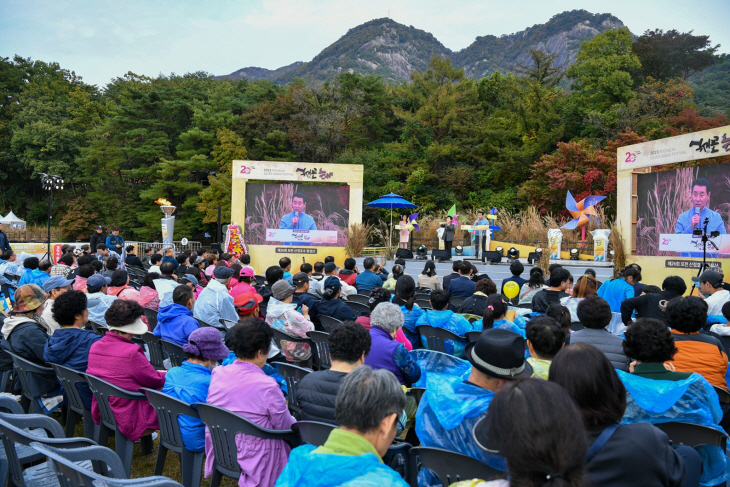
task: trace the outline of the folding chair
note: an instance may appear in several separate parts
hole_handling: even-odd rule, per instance
[[[149,477],[137,479],[128,479],[117,455],[110,449],[100,446],[93,446],[64,450],[34,442],[31,446],[47,457],[60,487],[143,487],[182,487],[182,485],[166,477]],[[89,470],[75,463],[84,460],[89,460],[93,463],[102,464],[109,476],[104,476],[94,471]]]
[[[200,418],[198,412],[190,404],[167,395],[158,391],[146,388],[139,389],[145,393],[150,403],[156,410],[160,427],[160,439],[154,473],[156,475],[162,474],[168,450],[177,453],[180,457],[180,462],[183,485],[187,487],[200,487],[203,468],[204,452],[193,452],[186,449],[182,439],[182,434],[179,424],[179,417],[183,415],[195,418]]]
[[[73,437],[76,423],[79,418],[83,418],[84,430],[84,437],[92,439],[95,437],[95,424],[92,417],[91,411],[86,409],[84,405],[80,394],[77,387],[79,383],[88,386],[85,375],[82,373],[62,365],[51,363],[52,366],[66,394],[67,402],[67,406],[66,429],[65,433],[66,437]]]
[[[187,356],[183,350],[182,346],[172,342],[165,340],[159,339],[160,342],[164,350],[169,357],[172,367],[176,367],[181,366],[183,362],[187,359]]]
[[[313,372],[312,370],[304,368],[284,362],[275,362],[271,364],[276,368],[278,373],[283,377],[287,385],[287,400],[288,406],[293,415],[301,417],[301,408],[296,398],[296,392],[300,381],[307,375]]]
[[[494,479],[504,477],[504,473],[497,470],[471,457],[444,449],[427,447],[417,447],[410,450],[412,456],[416,474],[421,468],[425,468],[433,472],[440,480],[442,485],[447,486],[453,483],[476,478],[488,481]]]
[[[106,446],[109,434],[113,432],[115,437],[115,448],[124,466],[127,476],[130,475],[134,442],[122,434],[118,427],[117,422],[109,402],[110,397],[115,397],[130,400],[140,400],[147,401],[146,395],[142,393],[124,390],[104,380],[89,374],[85,374],[91,390],[96,400],[100,412],[101,420],[96,432],[96,443]],[[151,435],[142,437],[142,455],[152,453],[152,440]]]
[[[445,341],[450,340],[458,342],[462,342],[466,340],[466,337],[462,337],[454,333],[444,329],[427,325],[417,326],[418,334],[426,337],[429,350],[433,350],[445,353]]]
[[[38,398],[45,394],[47,391],[40,390],[36,381],[30,374],[37,374],[48,378],[52,377],[56,381],[56,374],[54,369],[37,365],[21,357],[14,353],[4,350],[12,357],[17,376],[21,385],[23,400],[21,404],[25,403],[24,409],[31,413],[41,414],[43,411],[38,400]]]
[[[291,430],[271,430],[260,426],[239,415],[222,408],[203,403],[198,403],[193,405],[198,411],[202,420],[206,425],[210,433],[214,450],[214,468],[210,487],[219,487],[223,475],[236,480],[240,477],[241,470],[237,457],[238,451],[235,439],[237,434],[246,434],[265,439],[276,439],[286,441],[293,447],[300,443],[298,435]]]
[[[324,332],[314,331],[310,331],[306,333],[312,340],[315,346],[316,350],[317,362],[318,370],[325,370],[331,368],[331,360],[328,341],[330,334]]]

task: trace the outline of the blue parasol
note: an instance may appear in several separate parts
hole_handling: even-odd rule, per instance
[[[416,205],[403,198],[399,195],[393,193],[389,193],[372,202],[366,203],[366,206],[376,208],[387,209],[391,210],[390,218],[391,236],[392,239],[392,230],[393,226],[392,217],[392,211],[395,207],[397,209],[410,208],[414,208],[418,205]]]

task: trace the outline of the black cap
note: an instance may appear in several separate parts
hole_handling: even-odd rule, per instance
[[[491,377],[508,380],[531,377],[533,370],[531,366],[525,359],[525,339],[516,333],[506,330],[497,328],[484,330],[475,343],[469,343],[465,348],[464,354],[467,360],[479,371]]]
[[[692,282],[708,282],[712,286],[717,288],[722,286],[723,280],[721,274],[716,271],[711,270],[707,270],[702,273],[700,277],[692,277]]]

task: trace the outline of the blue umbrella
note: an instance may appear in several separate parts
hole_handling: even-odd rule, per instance
[[[418,205],[416,205],[403,198],[399,195],[393,193],[389,193],[372,202],[366,203],[366,206],[391,210],[390,219],[391,235],[392,237],[392,211],[395,207],[397,209],[408,208],[414,208]]]

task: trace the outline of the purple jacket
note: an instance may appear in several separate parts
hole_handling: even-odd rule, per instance
[[[372,343],[371,350],[364,363],[374,369],[385,369],[391,371],[396,377],[400,383],[409,387],[420,379],[421,371],[418,365],[409,354],[402,343],[392,338],[386,331],[379,327],[373,326],[370,330]]]
[[[165,382],[165,373],[157,371],[146,358],[140,346],[115,333],[108,332],[104,337],[92,345],[89,352],[87,373],[102,379],[126,390],[137,392],[141,388],[161,389]],[[140,439],[146,430],[159,430],[157,413],[147,400],[130,400],[111,397],[109,402],[120,430],[128,439],[135,441]],[[95,396],[92,400],[92,415],[95,423],[100,425],[100,413]]]
[[[263,427],[271,429],[288,429],[297,421],[289,413],[285,399],[275,380],[264,373],[262,369],[253,364],[236,360],[230,365],[215,368],[212,372],[207,402],[240,415]],[[287,462],[290,448],[284,440],[263,439],[240,433],[236,438],[238,461],[242,471],[238,484],[241,487],[273,487]],[[206,459],[205,476],[211,477],[214,467],[214,452],[210,433],[206,427],[205,446]]]

